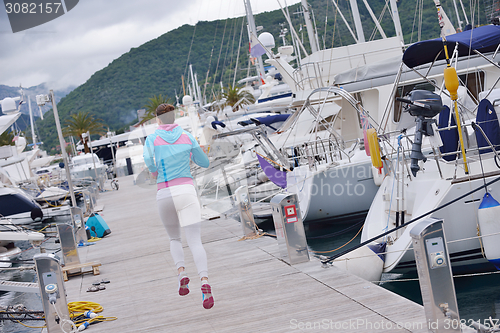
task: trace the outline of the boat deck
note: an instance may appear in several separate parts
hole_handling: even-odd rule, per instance
[[[185,242],[187,272],[191,279],[189,295],[182,297],[178,295],[177,273],[169,252],[168,237],[156,211],[155,186],[133,185],[133,177],[120,178],[120,190],[100,194],[99,203],[105,207],[102,216],[113,232],[92,246],[79,249],[81,262],[100,261],[102,265],[98,277],[91,274],[72,277],[65,283],[68,301],[90,301],[100,303],[104,309],[101,315],[119,317],[116,321],[98,323],[87,328],[94,332],[280,332],[303,331],[370,332],[427,332],[423,307],[389,291],[336,268],[322,268],[320,262],[314,259],[307,263],[291,266],[281,260],[276,239],[268,237],[241,241],[242,232],[239,222],[223,217],[203,222],[202,238],[208,257],[210,281],[215,299],[215,306],[209,310],[203,309],[199,281],[191,254]],[[104,279],[110,281],[105,290],[94,292],[86,292],[91,283]]]

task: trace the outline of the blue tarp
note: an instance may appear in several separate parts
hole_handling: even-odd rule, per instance
[[[496,112],[489,100],[484,99],[479,103],[476,119],[477,124],[482,128],[484,133],[488,139],[495,148],[495,150],[499,151],[500,141],[500,128]],[[475,133],[478,146],[481,154],[485,153],[492,152],[489,143],[480,131],[476,131]],[[482,148],[484,147],[489,147],[486,149]]]
[[[455,127],[456,123],[455,119],[453,115],[451,117],[451,122],[452,123],[448,124],[450,116],[450,111],[449,107],[445,105],[439,115],[438,128],[454,127],[450,129],[441,131],[439,133],[444,146],[439,147],[442,154],[458,151],[459,141],[459,136],[458,129]],[[452,155],[442,156],[447,161],[454,161],[457,157],[457,153]]]
[[[459,56],[466,56],[470,54],[474,54],[473,49],[482,53],[495,51],[500,42],[500,26],[489,25],[476,28],[448,36],[446,38],[448,46],[448,53],[450,58],[457,42],[459,43],[458,50]],[[410,46],[405,52],[403,56],[403,62],[410,68],[432,62],[435,60],[445,59],[445,55],[443,47],[443,42],[441,38],[418,42]]]

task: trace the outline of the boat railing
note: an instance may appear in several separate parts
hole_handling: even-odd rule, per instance
[[[468,164],[479,160],[482,151],[483,155],[485,150],[489,150],[488,155],[483,156],[483,160],[493,158],[500,169],[500,146],[492,144],[487,135],[486,135],[481,127],[474,123],[467,123],[462,125],[462,128],[465,135],[465,154]],[[437,147],[432,147],[432,145],[426,148],[422,146],[422,150],[427,150],[425,155],[429,160],[434,159],[438,166],[439,171],[441,172],[440,164],[463,164],[461,147],[459,143],[455,151],[443,152]],[[469,136],[475,136],[476,133],[484,138],[488,144],[485,146],[479,147],[476,141],[471,141]],[[458,125],[454,125],[442,128],[438,128],[437,133],[433,134],[438,136],[440,132],[448,130],[457,129]],[[388,158],[395,159],[397,154],[397,149],[393,146],[393,150],[387,154]],[[399,137],[406,139],[411,145],[414,135],[414,134],[406,134]],[[400,159],[401,161],[410,159],[410,154],[404,151],[404,159]],[[456,158],[449,161],[443,158],[456,155]],[[466,128],[472,128],[472,132],[467,131]],[[409,149],[402,149],[404,150],[411,151],[410,146]],[[387,143],[390,140],[386,140]]]
[[[300,90],[315,89],[323,87],[325,85],[322,83],[321,70],[319,64],[315,62],[306,63],[295,69],[293,73],[293,77],[296,83],[297,88]]]
[[[295,167],[303,165],[309,165],[311,168],[319,164],[337,164],[342,160],[346,160],[350,161],[353,151],[358,147],[360,140],[358,139],[339,142],[334,138],[330,137],[326,139],[317,139],[292,146],[284,147],[280,149],[283,155],[288,159],[289,163]],[[352,146],[349,152],[345,150],[345,146]]]

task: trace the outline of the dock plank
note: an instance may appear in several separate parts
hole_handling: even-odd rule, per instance
[[[119,320],[92,325],[92,332],[269,332],[320,331],[329,330],[337,332],[426,332],[423,307],[391,292],[333,267],[324,269],[318,260],[291,266],[279,259],[279,250],[276,240],[270,237],[240,241],[242,234],[239,222],[223,217],[202,223],[202,239],[208,256],[210,280],[216,305],[208,311],[202,308],[200,284],[190,251],[184,241],[187,271],[191,279],[189,296],[178,296],[177,272],[169,253],[169,239],[156,211],[155,186],[134,186],[131,176],[120,179],[120,190],[101,194],[100,203],[106,207],[102,215],[112,232],[93,246],[78,249],[82,261],[101,261],[100,276],[85,275],[71,278],[65,285],[69,301],[90,301],[99,303],[104,307],[103,316],[116,316]],[[110,280],[105,290],[91,293],[86,291],[91,284],[102,279]],[[404,324],[415,326],[405,330]]]

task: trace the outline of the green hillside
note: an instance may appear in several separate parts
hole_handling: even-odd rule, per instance
[[[141,109],[153,95],[163,94],[169,96],[175,104],[175,90],[182,99],[182,76],[187,77],[188,64],[192,64],[197,74],[202,93],[206,84],[206,95],[210,100],[219,90],[221,80],[225,85],[232,84],[242,23],[246,25],[246,17],[232,19],[204,22],[197,22],[196,26],[184,25],[142,45],[129,51],[113,61],[106,67],[92,75],[87,82],[76,88],[57,104],[62,125],[69,115],[81,111],[88,112],[100,119],[112,130],[122,130],[137,120],[136,110]],[[330,0],[309,0],[314,16],[320,40],[321,48],[351,44],[353,40]],[[406,43],[417,41],[419,20],[421,20],[421,38],[426,39],[439,37],[439,27],[433,0],[424,2],[422,16],[415,12],[419,1],[400,0],[398,5]],[[282,45],[279,37],[280,23],[286,22],[280,10],[260,14],[255,16],[256,23],[275,36],[277,46]],[[58,143],[55,128],[53,114],[48,112],[44,120],[37,120],[37,128],[47,150],[56,153],[54,149]],[[246,78],[248,65],[248,38],[244,27],[238,68],[237,79]],[[366,38],[380,38],[378,32],[373,34],[375,26],[362,2],[358,4],[362,17]],[[390,14],[390,9],[386,9],[381,23],[388,36],[394,36],[394,29]],[[295,5],[288,8],[297,32],[303,21],[302,15],[295,14],[300,5]],[[370,4],[377,17],[381,14],[386,0],[370,0]],[[452,21],[456,19],[452,0],[446,0],[441,2]],[[347,20],[352,21],[352,17],[348,6],[349,0],[338,0],[339,4]],[[484,12],[481,8],[476,11],[476,17],[480,17],[485,23]],[[300,33],[307,48],[307,34],[304,29]],[[252,67],[250,75],[255,75]],[[290,34],[287,42],[291,43]]]

